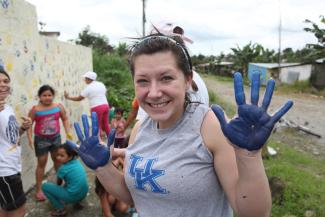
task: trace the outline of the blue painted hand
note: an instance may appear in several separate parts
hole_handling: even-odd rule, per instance
[[[94,170],[99,167],[106,165],[109,160],[111,155],[110,151],[110,147],[114,142],[116,129],[112,128],[108,137],[108,141],[107,146],[100,144],[98,137],[98,131],[99,133],[98,124],[97,114],[93,112],[91,115],[92,123],[92,135],[89,135],[89,125],[87,115],[83,114],[82,116],[82,120],[84,131],[84,136],[78,123],[74,123],[75,130],[79,140],[81,143],[79,148],[74,142],[68,140],[66,143],[75,149],[82,160],[88,167]]]
[[[265,144],[271,133],[274,126],[287,111],[292,107],[293,103],[290,99],[272,116],[266,113],[274,91],[275,81],[271,79],[268,81],[264,95],[264,98],[260,107],[258,107],[260,83],[260,75],[257,73],[252,75],[251,94],[251,104],[246,104],[242,76],[238,71],[234,75],[234,86],[236,102],[238,106],[238,116],[227,122],[223,111],[221,107],[217,105],[212,105],[212,109],[219,121],[224,134],[232,144],[250,151],[258,150]]]

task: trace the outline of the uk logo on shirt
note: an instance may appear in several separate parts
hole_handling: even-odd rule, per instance
[[[163,194],[167,194],[168,192],[166,189],[159,185],[158,181],[157,179],[165,174],[164,170],[153,169],[154,163],[158,160],[156,159],[147,159],[143,168],[138,167],[138,163],[142,161],[143,159],[144,158],[136,155],[131,155],[130,158],[130,168],[128,172],[134,179],[135,181],[135,187],[140,190],[148,191],[150,190],[151,192]]]

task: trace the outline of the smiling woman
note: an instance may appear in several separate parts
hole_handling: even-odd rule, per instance
[[[27,118],[23,118],[22,126],[19,128],[13,109],[5,103],[6,98],[9,96],[11,87],[10,84],[10,77],[0,64],[0,139],[0,160],[1,158],[0,167],[0,216],[24,216],[25,212],[25,205],[26,199],[22,184],[21,175],[21,148],[18,143],[20,134],[30,127],[31,121]]]
[[[289,110],[293,103],[289,101],[272,117],[266,112],[271,100],[275,82],[271,79],[267,85],[263,101],[259,108],[258,104],[259,98],[260,78],[258,74],[252,76],[251,103],[246,104],[243,86],[243,80],[240,73],[235,73],[234,78],[235,96],[239,112],[237,117],[227,122],[224,112],[219,106],[215,105],[211,109],[201,103],[191,101],[188,94],[192,80],[192,73],[190,61],[185,47],[180,37],[175,36],[169,37],[159,33],[145,37],[136,42],[130,51],[130,64],[135,87],[135,95],[148,116],[135,125],[130,136],[129,145],[125,152],[125,173],[121,175],[110,162],[110,155],[114,156],[107,147],[102,145],[94,138],[97,134],[97,119],[95,113],[92,116],[93,133],[90,137],[87,118],[83,116],[84,136],[77,124],[76,131],[81,142],[80,149],[71,143],[78,151],[79,155],[86,165],[95,170],[95,174],[108,192],[127,203],[133,203],[140,216],[144,217],[159,216],[177,216],[200,217],[210,216],[231,217],[233,210],[239,216],[262,217],[269,216],[271,208],[271,195],[261,156],[261,149],[268,138],[276,122]]]

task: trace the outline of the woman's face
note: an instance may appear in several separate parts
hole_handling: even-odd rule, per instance
[[[0,100],[5,100],[8,96],[10,93],[10,79],[5,75],[1,73],[0,74]]]
[[[169,51],[165,52],[160,52],[149,55],[143,54],[135,58],[134,65],[134,77],[135,93],[140,105],[148,114],[152,119],[158,122],[160,128],[167,128],[173,125],[182,115],[184,111],[185,95],[190,86],[192,78],[185,78],[184,74],[177,66],[175,58],[173,53]]]
[[[43,92],[42,93],[39,97],[41,104],[46,105],[51,105],[53,102],[54,96],[50,90],[47,90]]]

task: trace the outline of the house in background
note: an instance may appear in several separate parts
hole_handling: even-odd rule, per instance
[[[233,67],[233,62],[229,62],[221,61],[223,62],[213,61],[215,62],[199,64],[195,66],[195,70],[196,70],[203,73],[210,74],[218,75],[223,76],[229,76],[231,77],[234,72]]]
[[[257,72],[261,74],[261,83],[265,85],[268,79],[272,77],[273,78],[281,82],[281,83],[292,84],[297,81],[300,81],[307,80],[310,78],[312,70],[312,64],[294,63],[280,63],[282,64],[274,63],[249,63],[248,72],[248,77],[250,81],[251,79],[252,74]]]
[[[314,64],[313,63],[313,67],[310,81],[312,86],[320,90],[325,88],[325,58],[320,59],[316,60]]]

